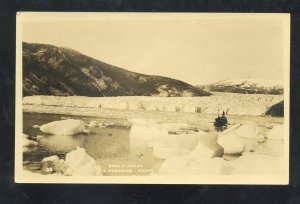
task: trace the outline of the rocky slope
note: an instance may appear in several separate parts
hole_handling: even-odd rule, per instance
[[[266,111],[265,115],[269,116],[278,117],[284,117],[284,101],[282,101],[272,106]]]
[[[184,82],[166,77],[146,75],[133,72],[114,66],[105,63],[82,54],[74,50],[66,48],[58,47],[51,45],[27,43],[23,42],[23,96],[40,95],[44,95],[67,96],[71,95],[90,96],[206,96],[211,94]]]

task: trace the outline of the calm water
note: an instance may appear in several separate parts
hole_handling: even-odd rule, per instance
[[[67,136],[49,135],[45,135],[38,129],[31,127],[34,125],[41,125],[53,121],[61,120],[64,116],[75,119],[83,119],[87,122],[97,120],[102,122],[115,123],[125,123],[129,120],[121,118],[100,118],[80,116],[71,116],[54,114],[24,113],[23,118],[24,123],[23,130],[25,134],[29,135],[29,139],[36,140],[38,135],[44,135],[38,141],[38,145],[32,148],[30,152],[23,153],[23,164],[24,168],[33,172],[41,172],[41,167],[40,163],[42,159],[49,156],[56,155],[63,159],[67,153],[79,147],[83,147],[90,156],[94,158],[101,167],[104,175],[148,175],[152,172],[157,173],[160,166],[163,161],[155,159],[152,153],[152,149],[147,148],[147,142],[143,140],[133,139],[129,140],[130,127],[123,127],[119,126],[99,128],[99,127],[92,128],[86,127],[91,130],[91,134],[87,135],[82,134]],[[209,130],[209,133],[201,138],[202,142],[208,146],[211,144],[216,145],[217,135],[212,124],[213,116],[201,115],[192,114],[185,121],[201,130]],[[238,116],[230,116],[230,123],[237,124],[246,121],[254,121],[259,125],[261,134],[266,134],[267,126],[271,124],[277,124],[282,119],[258,117]],[[160,117],[152,117],[155,118],[164,119],[163,122],[181,122],[186,114],[176,113],[165,113]],[[142,117],[146,114],[142,112],[134,117]],[[231,160],[236,158],[227,157],[226,159]],[[124,172],[119,170],[127,170]],[[120,110],[118,113],[121,114]]]
[[[23,164],[24,168],[33,172],[41,172],[41,168],[40,163],[42,159],[49,156],[56,155],[65,160],[65,155],[77,147],[83,147],[90,156],[94,158],[104,171],[104,175],[148,175],[152,170],[156,171],[161,162],[153,158],[151,149],[147,148],[145,143],[141,140],[129,140],[130,127],[109,127],[99,128],[100,127],[91,128],[87,127],[92,131],[90,135],[82,134],[66,136],[52,135],[45,135],[38,129],[31,127],[34,125],[41,125],[52,121],[61,120],[62,117],[69,117],[75,119],[81,119],[84,117],[78,116],[70,116],[50,114],[23,113],[24,121],[23,133],[28,134],[30,139],[37,141],[37,137],[42,134],[42,136],[38,141],[38,145],[32,148],[30,152],[23,153]],[[104,122],[126,122],[126,119],[96,118],[86,117],[85,121],[100,120]],[[120,169],[130,169],[130,171],[125,172],[121,172]]]

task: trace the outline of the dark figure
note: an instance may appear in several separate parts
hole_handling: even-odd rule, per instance
[[[227,119],[225,115],[225,113],[223,110],[222,116],[221,118],[218,114],[218,116],[215,120],[214,124],[215,128],[218,132],[227,129],[228,120]]]

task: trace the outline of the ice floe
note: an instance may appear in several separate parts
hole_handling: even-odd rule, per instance
[[[283,140],[284,138],[284,125],[277,125],[273,127],[267,134],[268,139],[277,140]]]
[[[65,164],[66,162],[67,167],[68,167],[66,171],[68,175],[81,176],[97,176],[102,175],[102,171],[100,166],[96,164],[95,160],[90,156],[86,153],[84,148],[77,147],[77,149],[72,151],[66,155]]]
[[[32,148],[38,145],[38,142],[28,139],[28,135],[27,135],[23,133],[23,141],[22,139],[23,145],[23,152],[30,152]]]
[[[42,172],[45,174],[52,173],[62,173],[62,174],[66,171],[66,167],[64,163],[64,160],[60,160],[58,156],[54,155],[54,156],[47,157],[42,160],[41,164],[42,168]]]
[[[85,128],[84,122],[82,120],[68,119],[66,120],[54,121],[40,126],[40,130],[45,133],[49,134],[60,135],[72,135],[84,132]]]
[[[240,157],[234,161],[232,161],[233,169],[232,174],[239,175],[245,175],[249,174],[254,175],[274,175],[283,174],[284,172],[284,157],[282,156],[276,157],[269,155],[263,154],[249,153],[245,153]]]
[[[38,144],[36,141],[30,140],[28,139],[28,135],[27,135],[23,133],[23,147],[25,147],[34,146]]]
[[[259,132],[256,124],[252,122],[246,122],[246,123],[239,127],[236,131],[236,132],[240,137],[244,138],[253,139],[257,139],[258,134]]]
[[[190,153],[187,157],[187,158],[192,159],[206,158],[221,157],[223,156],[224,150],[222,147],[217,148],[213,149],[206,146],[200,142],[199,142],[195,149],[191,152]]]
[[[242,139],[239,136],[236,131],[236,129],[240,126],[235,126],[227,130],[220,134],[219,134],[218,138],[217,143],[224,148],[224,154],[239,154],[243,153],[246,147],[246,145]]]
[[[184,148],[173,147],[171,146],[154,146],[153,149],[153,156],[157,159],[165,159],[176,156],[180,156],[188,154],[190,151]]]
[[[66,158],[65,160],[59,159],[56,155],[44,158],[41,163],[42,165],[42,170],[45,174],[52,173],[59,173],[68,176],[100,176],[102,175],[102,171],[100,166],[96,164],[96,161],[90,156],[86,153],[84,148],[77,147],[76,150],[74,150],[66,154]]]

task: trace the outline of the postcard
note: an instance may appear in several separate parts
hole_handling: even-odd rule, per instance
[[[136,13],[32,12],[17,12],[16,52],[16,118],[15,141],[15,182],[22,183],[166,184],[275,184],[285,185],[289,183],[289,163],[290,19],[289,14],[278,13]]]

